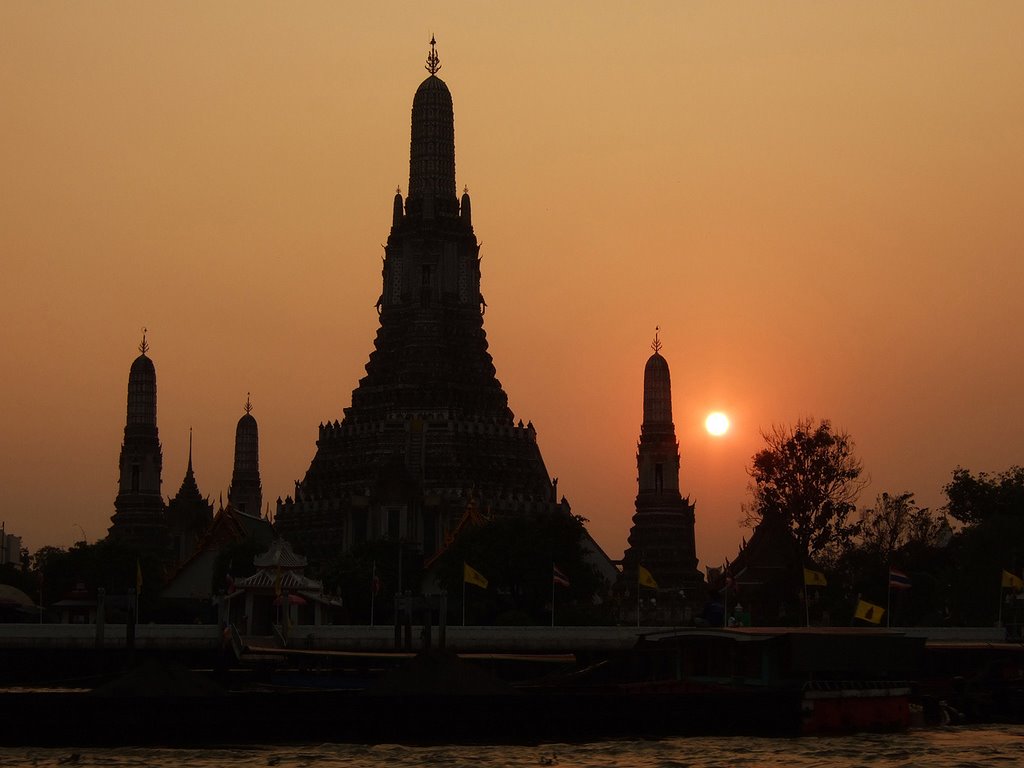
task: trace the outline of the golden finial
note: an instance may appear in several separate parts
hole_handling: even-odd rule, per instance
[[[146,327],[142,327],[142,340],[138,348],[140,352],[144,355],[148,352],[149,348],[150,348],[146,339],[147,329]]]
[[[431,47],[431,51],[427,58],[427,63],[425,67],[432,76],[436,74],[441,67],[439,62],[439,58],[436,52],[436,41],[433,34],[430,43]]]
[[[400,186],[397,186],[396,189],[396,194],[399,195],[401,194],[401,190]]]
[[[464,188],[463,194],[466,195],[468,195],[469,194],[468,185],[465,185]]]
[[[654,340],[651,346],[655,353],[660,353],[660,350],[663,346],[659,338],[660,326],[656,326],[656,332]]]
[[[251,401],[251,393],[247,393],[247,399],[244,408],[246,414],[250,414],[253,407]]]

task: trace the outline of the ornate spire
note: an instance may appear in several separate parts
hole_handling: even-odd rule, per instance
[[[451,94],[446,84],[437,76],[440,66],[436,51],[436,42],[432,36],[430,53],[426,68],[430,74],[419,86],[413,100],[411,127],[410,166],[407,213],[415,220],[458,217],[458,202],[456,193],[455,174],[454,118]]]
[[[253,406],[251,400],[251,393],[247,393],[247,397],[244,409],[246,413],[239,419],[236,429],[234,463],[231,484],[228,490],[228,504],[243,513],[258,517],[262,508],[262,493],[259,469],[258,425],[252,414]]]
[[[193,473],[192,450],[192,439],[193,435],[192,428],[190,425],[189,432],[189,448],[188,457],[187,474],[191,475]]]
[[[424,68],[432,75],[435,75],[439,71],[441,67],[439,62],[439,58],[436,52],[436,41],[433,35],[430,42],[431,50],[427,58],[427,63]]]
[[[142,331],[143,335],[142,340],[138,348],[141,354],[145,355],[150,348],[146,338],[147,328],[143,326]]]
[[[643,420],[642,432],[651,430],[675,432],[672,423],[671,387],[668,363],[660,354],[661,345],[659,325],[651,347],[654,352],[647,361],[644,374]]]
[[[660,326],[656,326],[656,333],[653,341],[651,347],[655,354],[659,354],[662,347],[663,346],[659,338]]]

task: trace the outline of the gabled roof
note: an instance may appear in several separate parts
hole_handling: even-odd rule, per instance
[[[274,538],[273,528],[270,522],[260,517],[244,513],[229,505],[218,510],[209,528],[190,557],[178,567],[168,581],[172,582],[183,572],[208,552],[217,551],[246,539],[253,539],[258,543],[270,544]]]
[[[470,498],[463,514],[453,530],[445,533],[443,542],[436,552],[424,562],[424,567],[428,569],[443,556],[454,543],[460,533],[467,527],[480,525],[487,519],[479,512],[479,505],[475,497]]]
[[[290,544],[282,539],[275,539],[267,551],[256,556],[253,561],[254,565],[260,568],[303,569],[309,564],[305,557],[294,553]]]

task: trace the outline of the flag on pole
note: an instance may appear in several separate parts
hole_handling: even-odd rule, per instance
[[[880,623],[885,613],[885,609],[880,606],[868,602],[863,600],[858,600],[854,617],[870,623],[876,624]]]
[[[912,584],[910,577],[905,573],[894,568],[889,568],[889,589],[907,589],[911,588]]]
[[[1002,573],[1002,588],[1011,588],[1016,590],[1020,590],[1024,589],[1024,580],[1009,571],[1003,570]]]
[[[376,562],[373,560],[371,579],[371,594],[374,596],[380,593],[381,587],[381,581],[376,570]]]
[[[568,588],[570,586],[570,582],[568,578],[557,566],[553,564],[553,583],[556,585]]]
[[[140,594],[142,589],[143,583],[143,577],[140,562],[137,558],[136,566],[137,564],[136,581],[136,594]]]
[[[488,585],[488,580],[480,573],[464,562],[464,583],[468,583],[486,589]]]
[[[638,565],[638,584],[647,587],[654,589],[658,589],[658,584],[648,569],[647,569],[642,565]]]
[[[805,586],[827,586],[827,581],[825,575],[821,572],[809,569],[805,567],[803,569]]]

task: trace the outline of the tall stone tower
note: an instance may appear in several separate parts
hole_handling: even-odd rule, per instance
[[[342,420],[320,425],[316,454],[304,479],[296,483],[295,496],[279,502],[275,524],[280,534],[314,559],[348,549],[366,540],[389,538],[415,544],[427,557],[439,550],[471,502],[486,514],[568,509],[567,503],[556,502],[554,487],[544,465],[532,424],[514,423],[506,395],[496,377],[483,326],[485,304],[481,291],[479,246],[473,229],[469,192],[456,193],[453,101],[448,87],[437,75],[440,65],[433,39],[426,67],[428,74],[413,98],[408,196],[395,195],[382,272],[382,292],[377,304],[380,324],[368,364]]]
[[[671,383],[668,363],[660,353],[661,343],[657,335],[652,346],[654,353],[647,361],[644,372],[643,419],[637,454],[638,488],[632,525],[623,562],[623,580],[629,584],[637,584],[637,565],[643,565],[656,580],[658,587],[678,602],[679,590],[688,591],[686,600],[698,600],[704,597],[694,592],[704,581],[697,568],[694,531],[694,504],[681,496],[679,481],[680,459],[672,415]]]
[[[229,505],[241,512],[258,518],[262,512],[262,489],[259,468],[259,449],[258,424],[252,413],[251,399],[247,396],[244,415],[238,421],[236,430],[233,473],[228,493]]]
[[[167,531],[164,519],[164,504],[161,493],[162,454],[157,425],[157,392],[155,366],[147,354],[149,347],[144,333],[139,349],[140,354],[131,365],[128,384],[127,416],[119,462],[119,486],[108,536],[150,549],[165,547]]]

